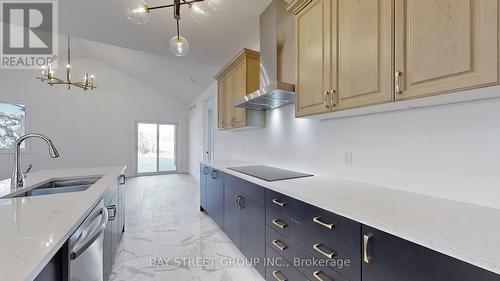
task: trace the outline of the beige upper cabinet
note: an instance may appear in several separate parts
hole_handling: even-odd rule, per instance
[[[338,86],[333,93],[336,101],[335,110],[393,101],[393,47],[393,0],[339,0],[333,3],[338,5],[337,12],[333,17],[333,21],[338,21],[338,31],[337,40],[332,43],[338,45],[331,48],[333,52],[338,49]]]
[[[332,80],[332,60],[331,29],[332,0],[304,0],[302,1],[294,1],[289,8],[289,12],[296,13],[295,21],[296,59],[296,116],[303,116],[331,111],[330,100],[331,102],[330,90],[337,85]]]
[[[395,51],[396,100],[401,100],[487,85],[498,81],[498,62],[497,58],[498,42],[498,0],[396,0]]]
[[[302,116],[392,101],[393,97],[393,34],[394,5],[392,0],[309,0],[302,1],[296,0],[289,7],[289,11],[296,14],[296,66],[297,70],[296,87],[296,116]]]
[[[234,103],[235,98],[234,100],[235,93],[234,95],[235,87],[235,76],[233,75],[228,75],[224,78],[226,78],[225,84],[224,109],[224,124],[226,124],[225,128],[234,126],[234,116],[235,112]]]
[[[218,120],[219,128],[223,129],[227,129],[252,126],[257,127],[261,127],[265,126],[265,112],[259,112],[242,108],[236,108],[234,104],[236,100],[259,89],[260,83],[260,72],[259,68],[260,64],[260,53],[248,49],[244,49],[223,68],[216,76],[218,83]]]
[[[225,112],[224,107],[225,109],[225,103],[226,81],[226,77],[222,77],[218,82],[218,93],[217,97],[218,111],[218,128],[224,128],[226,124],[225,123]]]
[[[293,0],[287,9],[295,15],[296,54],[296,117],[409,99],[498,84],[500,75],[498,70],[499,34],[499,0]]]
[[[247,93],[247,81],[246,76],[247,70],[247,66],[246,62],[242,62],[235,68],[234,73],[235,86],[234,97],[234,101],[246,95]],[[234,114],[233,125],[235,127],[241,127],[245,125],[246,119],[246,109],[234,107],[234,111],[235,110]]]

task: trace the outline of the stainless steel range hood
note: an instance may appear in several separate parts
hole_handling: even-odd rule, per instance
[[[295,103],[294,68],[293,55],[294,57],[293,26],[293,15],[289,14],[286,9],[286,2],[282,0],[274,0],[266,9],[260,17],[260,44],[261,48],[260,83],[261,87],[260,89],[241,98],[234,103],[236,107],[258,110],[263,110],[272,109],[289,104]]]

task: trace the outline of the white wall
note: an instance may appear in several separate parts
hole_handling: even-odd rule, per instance
[[[500,174],[498,170],[500,166],[500,127],[497,122],[500,118],[500,100],[482,101],[459,104],[322,121],[294,118],[294,106],[288,106],[267,112],[267,128],[242,131],[215,131],[215,159],[229,158],[245,160],[319,174],[329,174],[358,181],[416,193],[424,194],[496,208],[500,208]],[[191,116],[191,138],[195,137],[192,131],[199,131],[202,123],[192,119],[201,117],[197,114]],[[197,177],[199,157],[193,156],[190,160],[190,172]],[[352,152],[353,165],[348,167],[344,163],[344,152]],[[500,91],[500,86],[473,90],[470,94],[486,91]],[[213,84],[204,94],[215,93],[216,88]],[[203,100],[198,98],[196,108],[201,109],[198,105]]]
[[[74,71],[93,71],[96,75],[99,88],[91,92],[84,92],[78,89],[67,90],[62,86],[49,87],[34,79],[38,72],[30,70],[0,70],[0,101],[13,101],[26,104],[28,111],[28,131],[46,134],[52,138],[61,155],[60,159],[50,159],[45,144],[37,140],[31,141],[31,152],[22,156],[24,164],[33,163],[33,170],[52,168],[118,165],[128,165],[128,176],[135,174],[135,120],[179,121],[179,151],[178,167],[180,172],[188,172],[188,122],[187,105],[166,93],[161,92],[134,78],[93,58],[73,60]],[[0,154],[0,178],[9,178],[12,168],[12,154]]]

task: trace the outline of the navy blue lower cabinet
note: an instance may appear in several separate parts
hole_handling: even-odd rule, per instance
[[[267,246],[266,251],[267,255],[266,264],[266,281],[309,281],[309,279],[304,276],[285,259],[276,252],[271,247]]]
[[[416,244],[367,226],[363,226],[362,233],[363,254],[362,273],[362,280],[367,281],[472,281],[500,281],[500,276],[472,265]]]
[[[318,268],[314,269],[305,267],[297,268],[302,272],[307,271],[306,276],[315,279],[319,277],[313,275],[315,271],[320,271],[321,279],[326,280],[342,280],[338,274],[351,281],[361,281],[361,252],[359,238],[361,231],[361,224],[298,200],[267,189],[266,194],[266,222],[269,228],[275,231],[302,250],[304,250],[311,259],[322,260],[326,262],[325,268]]]
[[[68,245],[66,242],[63,247],[55,254],[34,280],[35,281],[65,281],[68,279],[67,275],[69,258],[68,249]],[[6,280],[9,278],[3,275],[2,278],[7,278],[1,280]]]
[[[240,249],[245,256],[249,258],[256,258],[260,262],[253,265],[263,276],[265,273],[264,261],[265,255],[265,211],[264,202],[259,202],[253,198],[248,196],[243,196],[241,204],[241,219],[240,223],[241,231],[241,244]]]
[[[340,273],[344,267],[343,260],[337,260],[334,265],[331,260],[323,259],[319,259],[310,255],[303,249],[275,230],[268,226],[266,229],[266,234],[267,252],[268,258],[273,258],[272,254],[277,253],[298,271],[311,280],[318,281],[318,280],[327,281],[331,280],[338,281],[347,281],[348,279],[344,278]],[[269,274],[269,269],[267,269],[265,274]],[[275,250],[272,252],[268,249]]]
[[[209,167],[208,167],[204,165],[200,165],[200,209],[206,211],[207,207],[207,179],[209,176]]]
[[[214,169],[210,169],[209,174],[207,178],[207,208],[206,210],[208,214],[216,223],[220,228],[223,228],[224,190],[224,174],[219,171]]]
[[[254,261],[253,265],[262,276],[265,276],[265,269],[264,265],[265,253],[265,215],[264,196],[258,201],[258,196],[248,195],[241,191],[242,187],[249,184],[248,182],[243,184],[229,180],[225,180],[224,189],[224,231],[233,242],[249,260]],[[256,189],[261,189],[262,187],[254,185],[249,188]],[[229,174],[227,177],[230,178]]]
[[[240,225],[240,209],[238,199],[241,195],[233,188],[225,184],[224,191],[224,231],[226,234],[236,246],[240,247],[241,230]]]

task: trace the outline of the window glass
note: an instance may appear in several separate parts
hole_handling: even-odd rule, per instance
[[[5,150],[14,148],[15,143],[17,139],[25,133],[25,122],[26,112],[25,105],[20,104],[0,102],[0,149]],[[21,147],[24,148],[26,144],[22,143]]]

